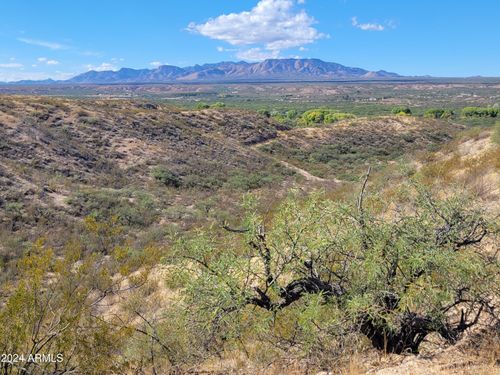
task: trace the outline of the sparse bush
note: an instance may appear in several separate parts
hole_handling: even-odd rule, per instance
[[[95,117],[89,117],[83,116],[85,117],[80,117],[80,121],[85,124],[92,125],[98,124],[99,123],[99,119]]]
[[[182,182],[179,176],[176,174],[162,167],[156,167],[152,169],[152,174],[153,178],[161,183],[166,186],[175,187],[177,188],[181,186]]]
[[[231,188],[245,191],[250,190],[256,189],[272,183],[279,178],[269,174],[255,172],[251,173],[238,171],[231,174],[226,183],[227,186]]]
[[[144,227],[153,223],[157,217],[157,213],[154,200],[152,196],[146,193],[138,191],[103,189],[89,189],[76,192],[68,200],[68,204],[72,209],[74,214],[81,216],[90,216],[94,218],[98,221],[106,221],[116,217],[121,225]]]

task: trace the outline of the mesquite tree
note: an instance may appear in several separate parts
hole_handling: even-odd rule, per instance
[[[448,343],[455,343],[466,330],[486,318],[495,319],[494,301],[498,296],[499,266],[495,250],[482,251],[478,245],[487,242],[496,246],[493,225],[465,198],[457,196],[438,201],[425,189],[413,185],[406,203],[393,211],[381,210],[381,201],[374,196],[365,199],[366,180],[355,205],[332,201],[319,194],[314,194],[306,199],[288,198],[271,217],[262,217],[252,209],[252,203],[247,202],[248,216],[238,229],[224,224],[227,236],[219,232],[203,233],[178,242],[178,270],[185,273],[186,303],[197,331],[203,332],[204,345],[220,348],[223,343],[244,339],[242,332],[271,332],[276,343],[291,342],[312,337],[314,342],[319,334],[331,337],[338,343],[350,334],[367,338],[375,348],[395,353],[418,353],[420,345],[429,334],[436,333]],[[292,324],[297,328],[293,333],[282,328]]]

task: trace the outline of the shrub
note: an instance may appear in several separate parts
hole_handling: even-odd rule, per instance
[[[453,117],[454,113],[452,110],[444,109],[430,108],[432,109],[428,109],[424,114],[424,117],[428,118],[443,119],[447,119]]]
[[[391,111],[393,114],[398,115],[403,115],[410,116],[412,113],[411,109],[409,107],[403,106],[397,106],[399,107],[394,107]]]
[[[229,233],[225,239],[218,234],[200,232],[196,236],[179,241],[175,250],[178,272],[183,273],[190,324],[200,330],[202,347],[216,350],[222,345],[238,344],[246,331],[254,345],[257,341],[274,343],[311,355],[328,347],[344,347],[351,335],[365,336],[376,349],[397,353],[418,353],[420,345],[429,334],[437,334],[450,343],[456,343],[467,329],[475,325],[483,314],[491,313],[500,273],[498,262],[476,253],[473,248],[488,236],[491,223],[487,222],[480,210],[473,210],[470,200],[455,196],[442,201],[437,200],[420,186],[407,194],[413,198],[408,211],[403,210],[392,220],[376,215],[376,208],[382,204],[380,198],[359,196],[357,205],[328,200],[318,193],[304,201],[295,196],[289,198],[273,216],[260,216],[254,208],[258,204],[249,196],[244,204],[248,215],[237,229],[225,226]]]
[[[209,106],[208,104],[203,102],[199,102],[198,104],[197,102],[196,109],[200,110],[202,109],[206,109],[210,108],[210,104]]]
[[[342,113],[338,111],[330,109],[313,109],[307,111],[303,113],[299,121],[306,125],[317,124],[322,124],[320,123],[328,124],[333,123],[340,120],[346,119],[350,119],[355,118],[355,115],[348,113]]]
[[[261,109],[257,111],[258,114],[259,112],[259,114],[269,118],[271,116],[271,112],[269,110],[265,109]]]
[[[99,123],[99,119],[95,117],[80,117],[80,121],[85,124],[91,125],[95,125]]]
[[[461,113],[462,117],[491,117],[493,118],[498,117],[499,111],[500,110],[496,108],[482,107],[466,107],[462,109]]]
[[[182,182],[179,176],[168,170],[162,167],[156,167],[152,169],[152,174],[153,178],[161,183],[166,186],[176,187],[176,188],[181,186]]]
[[[101,374],[109,372],[126,373],[126,366],[121,364],[121,352],[134,333],[122,319],[107,319],[105,312],[109,298],[115,298],[126,290],[136,288],[147,279],[149,266],[144,262],[145,256],[130,257],[122,255],[123,251],[117,248],[108,255],[94,253],[87,255],[82,251],[82,243],[73,243],[66,246],[60,256],[51,248],[44,246],[43,241],[37,241],[16,264],[16,281],[1,283],[0,290],[2,294],[2,302],[0,306],[0,346],[5,353],[23,353],[27,357],[36,353],[53,353],[53,360],[44,361],[43,365],[33,360],[27,360],[23,363],[14,361],[2,363],[2,373],[8,374],[73,373],[84,373]],[[143,266],[135,278],[130,273],[137,270],[137,265]],[[120,287],[125,281],[128,287],[124,289]]]
[[[226,183],[229,188],[236,189],[246,191],[256,189],[272,183],[278,178],[272,175],[263,173],[255,172],[243,172],[237,171],[232,174],[228,179]]]
[[[226,106],[225,103],[221,102],[216,102],[211,105],[210,104],[210,108],[224,108]]]
[[[103,189],[89,189],[76,192],[67,202],[72,209],[73,213],[79,216],[90,216],[99,221],[106,221],[115,218],[123,225],[144,227],[153,223],[156,219],[158,214],[155,208],[155,202],[152,196],[146,193],[138,191]]]

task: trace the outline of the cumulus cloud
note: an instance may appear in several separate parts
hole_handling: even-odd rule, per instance
[[[53,50],[57,50],[68,49],[69,47],[65,45],[55,42],[26,38],[18,38],[17,40],[21,42],[26,44],[33,45],[46,48]]]
[[[162,65],[165,65],[159,61],[155,61],[151,62],[148,64],[154,67],[158,67]]]
[[[295,10],[295,4],[304,2],[293,0],[260,0],[255,7],[248,11],[237,13],[224,14],[200,24],[190,23],[187,29],[192,32],[217,40],[223,41],[240,48],[238,56],[279,56],[280,51],[305,45],[328,36],[318,31],[313,25],[317,22],[314,18],[307,14],[305,10]],[[252,47],[243,51],[242,46],[250,46]]]
[[[110,63],[104,62],[99,65],[96,66],[91,64],[86,65],[87,70],[102,71],[115,71],[119,69],[118,67]]]
[[[385,26],[381,24],[375,23],[359,23],[357,19],[357,17],[352,17],[351,20],[352,26],[353,26],[364,31],[383,31],[385,30]]]

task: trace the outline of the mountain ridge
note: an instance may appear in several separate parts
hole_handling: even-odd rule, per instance
[[[356,67],[350,67],[332,62],[328,62],[318,59],[303,59],[289,58],[287,59],[269,59],[259,62],[251,63],[243,61],[235,62],[227,61],[190,66],[184,68],[172,65],[163,65],[150,69],[142,69],[122,68],[116,71],[111,70],[103,71],[90,70],[66,80],[54,81],[50,79],[41,81],[25,81],[11,82],[11,84],[60,83],[83,84],[151,83],[199,82],[228,81],[318,81],[348,79],[378,79],[403,77],[398,74],[383,70],[371,71]]]

